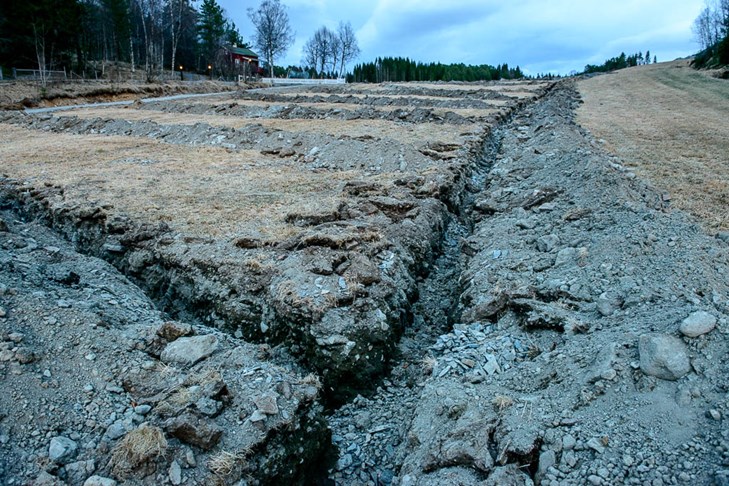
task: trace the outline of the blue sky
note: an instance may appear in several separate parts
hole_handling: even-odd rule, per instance
[[[698,48],[691,31],[691,25],[704,6],[704,0],[409,0],[281,0],[287,6],[296,41],[283,58],[275,61],[277,65],[297,65],[301,63],[303,45],[318,27],[336,28],[340,20],[352,22],[362,53],[358,61],[369,61],[378,56],[401,56],[424,62],[437,61],[448,63],[519,65],[527,74],[551,73],[567,74],[573,70],[582,70],[586,64],[597,64],[624,51],[628,54],[649,49],[661,62],[693,54]],[[247,15],[247,8],[258,6],[259,0],[217,0],[236,23],[245,39],[251,39],[252,27]]]

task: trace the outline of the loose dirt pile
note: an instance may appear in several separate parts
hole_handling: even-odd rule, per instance
[[[572,122],[578,98],[572,85],[501,85],[507,101],[489,127],[472,127],[450,145],[430,142],[430,154],[407,136],[408,127],[428,119],[395,120],[391,138],[341,138],[324,130],[295,131],[294,118],[275,118],[290,130],[245,125],[235,129],[215,120],[236,117],[231,111],[194,126],[120,119],[6,115],[5,157],[20,153],[2,183],[3,222],[1,246],[3,350],[0,374],[16,396],[4,397],[0,447],[8,458],[0,474],[13,480],[101,484],[124,480],[147,484],[267,483],[333,481],[343,484],[667,484],[727,481],[729,434],[725,427],[729,373],[718,361],[727,351],[729,239],[709,237]],[[312,211],[290,206],[280,213],[273,198],[257,210],[279,228],[276,234],[256,234],[246,202],[229,201],[217,210],[234,221],[231,231],[206,234],[189,216],[207,205],[188,199],[164,219],[139,210],[173,167],[148,163],[131,172],[107,172],[108,157],[77,163],[64,159],[62,170],[19,148],[18,142],[30,133],[49,140],[115,142],[119,137],[152,151],[150,161],[171,146],[196,155],[220,153],[274,173],[326,175],[336,204]],[[368,97],[422,96],[428,110],[452,96],[457,104],[483,102],[498,85],[317,88],[309,96],[296,89],[275,95],[331,105],[333,96],[366,105]],[[207,176],[190,157],[190,166],[208,192],[225,186],[210,180],[223,173],[234,186],[248,175],[214,159]],[[114,205],[91,202],[122,175],[148,183],[146,190],[114,198]],[[44,417],[43,427],[33,427],[28,416]],[[56,379],[52,395],[42,385]],[[290,102],[255,100],[267,106]]]

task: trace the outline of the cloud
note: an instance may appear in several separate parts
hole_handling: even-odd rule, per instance
[[[531,0],[382,0],[345,2],[333,0],[282,0],[288,7],[292,25],[297,34],[296,43],[282,61],[286,64],[300,64],[301,47],[317,28],[323,25],[333,28],[342,20],[351,22],[357,34],[362,52],[360,62],[384,56],[401,56],[424,62],[429,61],[500,64],[506,62],[532,73],[551,71],[564,74],[581,69],[588,63],[599,63],[624,51],[628,53],[649,50],[663,60],[688,55],[697,49],[691,35],[691,24],[703,7],[704,0]],[[219,0],[240,27],[244,37],[252,28],[245,14],[246,7],[258,5],[258,1]]]

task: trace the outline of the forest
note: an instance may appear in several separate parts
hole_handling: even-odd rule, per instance
[[[650,51],[646,51],[645,55],[641,52],[627,56],[624,52],[617,56],[606,60],[603,64],[597,65],[593,65],[589,64],[585,66],[584,73],[587,74],[593,73],[608,72],[629,67],[653,63],[657,63],[657,56],[655,56],[651,59]]]
[[[369,82],[374,83],[404,81],[485,81],[505,79],[522,79],[524,75],[519,67],[511,68],[506,64],[496,66],[486,65],[467,65],[462,63],[456,64],[428,63],[415,62],[407,58],[395,57],[378,58],[373,62],[358,64],[354,67],[353,72],[347,77],[349,82]]]
[[[181,69],[205,73],[222,67],[216,57],[220,45],[225,43],[245,45],[238,29],[215,0],[203,0],[199,8],[195,8],[190,0],[34,0],[2,2],[0,9],[0,67],[37,68],[42,65],[49,71],[63,70],[74,76],[92,78],[102,75],[105,66],[111,63],[123,63],[149,77]]]

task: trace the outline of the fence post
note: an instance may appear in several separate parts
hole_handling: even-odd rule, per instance
[[[13,77],[13,79],[17,79],[17,74],[16,69],[14,66],[12,69]]]

